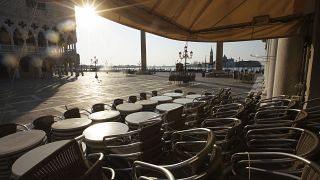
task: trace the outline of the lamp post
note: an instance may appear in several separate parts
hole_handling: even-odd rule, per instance
[[[91,58],[91,63],[94,63],[95,65],[95,78],[98,78],[97,73],[97,69],[96,65],[98,62],[98,60],[95,55],[93,61]]]
[[[182,60],[183,58],[185,60],[184,67],[185,65],[184,69],[185,67],[185,73],[187,71],[186,67],[187,61],[186,63],[187,59],[191,59],[193,54],[192,50],[191,52],[190,50],[190,54],[188,54],[187,45],[186,47],[185,45],[184,50],[182,53],[180,50],[179,54],[179,58]]]

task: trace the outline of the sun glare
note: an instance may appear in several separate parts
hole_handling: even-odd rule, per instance
[[[84,23],[88,25],[93,25],[95,23],[96,19],[99,16],[96,13],[94,6],[86,5],[88,6],[80,7],[76,7],[76,19],[78,23]]]

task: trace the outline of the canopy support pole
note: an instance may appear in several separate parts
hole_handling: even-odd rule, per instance
[[[223,68],[223,42],[217,42],[216,52],[216,56],[215,69],[217,71],[221,71]]]
[[[142,73],[146,72],[147,68],[146,52],[146,35],[145,31],[141,30],[140,33],[141,31],[141,72],[144,72]]]

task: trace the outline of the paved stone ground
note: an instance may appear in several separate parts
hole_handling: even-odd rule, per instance
[[[168,81],[168,73],[158,73],[154,75],[127,75],[120,73],[111,73],[107,74],[104,72],[98,72],[98,80],[94,78],[94,73],[88,72],[84,75],[77,78],[68,76],[61,78],[56,77],[49,79],[23,79],[11,81],[7,80],[0,80],[0,123],[9,122],[13,122],[28,123],[37,117],[50,114],[55,115],[61,115],[65,110],[65,104],[69,107],[80,107],[88,109],[95,103],[102,102],[111,104],[112,100],[116,98],[126,98],[131,95],[139,95],[140,92],[150,92],[156,90],[161,93],[167,92],[171,92],[175,89],[181,89],[185,92],[194,91],[192,92],[200,93],[204,90],[212,88],[227,87],[231,87],[233,92],[238,93],[258,89],[251,84],[244,84],[230,78],[202,78],[200,74],[197,75],[197,82],[188,85],[180,84],[175,84]]]

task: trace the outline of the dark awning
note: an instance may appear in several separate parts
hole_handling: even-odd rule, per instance
[[[308,16],[313,14],[314,8],[315,0],[95,0],[96,5],[100,4],[97,9],[100,15],[111,20],[121,24],[165,37],[178,40],[201,41],[236,41],[273,38],[299,35],[303,33],[303,27],[307,26],[309,21],[306,20]],[[79,2],[84,2],[81,0],[76,0]]]

